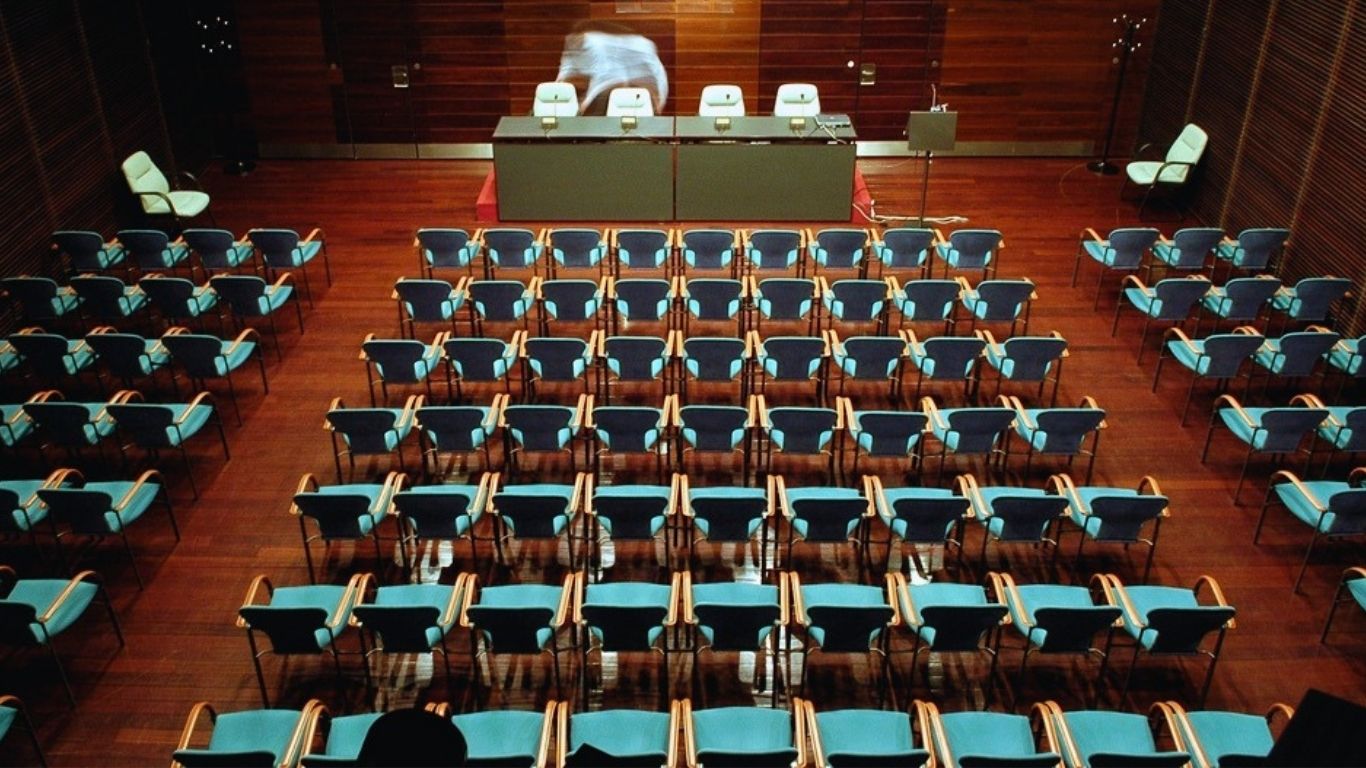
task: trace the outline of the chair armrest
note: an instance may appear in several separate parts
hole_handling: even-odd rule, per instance
[[[195,175],[187,171],[181,171],[177,174],[179,178],[187,180],[192,186],[195,191],[202,191],[203,189],[201,183]]]
[[[668,611],[664,620],[664,625],[672,627],[677,625],[678,619],[679,608],[682,601],[682,574],[677,572],[672,575],[670,586],[669,606]]]
[[[148,469],[143,472],[135,481],[133,485],[114,505],[114,512],[121,512],[131,500],[138,491],[148,482],[155,480],[160,484],[163,493],[166,493],[164,479],[160,472],[154,469]]]
[[[1142,291],[1148,291],[1147,287],[1140,278],[1134,275],[1126,275],[1122,281],[1121,288],[1125,285],[1132,283],[1135,287]]]
[[[1222,590],[1220,586],[1213,576],[1205,574],[1200,576],[1197,580],[1193,588],[1194,593],[1198,598],[1202,586],[1208,586],[1212,596],[1219,607],[1231,607],[1224,597]],[[1236,618],[1230,618],[1225,624],[1225,628],[1232,629],[1236,628]]]
[[[56,614],[70,598],[79,584],[86,581],[98,584],[98,574],[90,570],[84,570],[74,575],[69,582],[52,602],[46,611],[34,620],[41,624],[45,624],[52,620]]]
[[[177,746],[177,750],[189,748],[200,717],[204,714],[208,715],[211,723],[216,721],[217,715],[216,711],[208,701],[199,701],[193,705],[188,715]],[[172,761],[173,768],[182,765],[177,761]]]
[[[566,574],[563,582],[563,586],[559,604],[554,621],[554,626],[559,627],[564,627],[570,616],[570,611],[576,578],[576,574]]]
[[[300,244],[311,243],[315,238],[321,241],[325,240],[325,235],[320,227],[315,227],[309,232],[307,236],[300,241]]]
[[[185,423],[194,408],[200,405],[207,400],[210,408],[216,410],[211,392],[204,391],[199,393],[189,402],[184,410],[174,423],[178,425]]]
[[[1249,428],[1256,429],[1257,425],[1253,421],[1250,416],[1239,402],[1231,394],[1223,394],[1216,398],[1213,404],[1213,410],[1216,414],[1221,402],[1227,403],[1227,407],[1234,410]]]
[[[276,281],[271,285],[271,289],[277,290],[287,283],[293,284],[292,274],[287,271],[280,274]]]
[[[175,215],[175,209],[171,200],[167,194],[161,192],[149,191],[136,191],[132,193],[138,197],[153,197],[161,199],[167,206],[171,214]]]

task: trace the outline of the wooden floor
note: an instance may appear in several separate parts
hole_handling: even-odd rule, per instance
[[[248,177],[208,177],[218,223],[240,233],[251,226],[324,227],[336,282],[327,289],[320,265],[310,274],[317,301],[302,336],[285,323],[283,363],[268,355],[270,394],[248,375],[239,380],[245,426],[229,425],[230,461],[207,439],[194,453],[203,498],[193,504],[179,462],[166,462],[183,538],[176,544],[164,519],[153,514],[129,532],[147,587],[140,592],[117,544],[99,546],[80,563],[103,573],[128,643],[118,649],[106,619],[95,611],[57,641],[79,703],[69,711],[46,656],[30,649],[0,658],[0,693],[16,693],[28,702],[53,765],[150,765],[167,761],[191,703],[206,698],[223,712],[261,706],[245,636],[233,623],[251,576],[266,573],[278,586],[307,583],[297,521],[288,514],[291,494],[304,472],[333,482],[332,456],[322,417],[332,396],[357,406],[367,402],[365,371],[356,354],[364,334],[397,335],[391,287],[397,276],[417,274],[411,239],[418,226],[474,226],[474,200],[490,164],[484,162],[265,161]],[[1345,611],[1328,645],[1319,643],[1319,631],[1342,568],[1366,560],[1357,544],[1325,545],[1311,564],[1300,595],[1292,594],[1291,582],[1309,535],[1304,526],[1275,511],[1259,546],[1252,545],[1252,533],[1270,463],[1255,460],[1242,509],[1230,501],[1243,451],[1225,432],[1217,432],[1208,464],[1199,461],[1212,396],[1198,393],[1189,427],[1178,425],[1187,378],[1173,369],[1151,394],[1154,354],[1136,365],[1138,322],[1132,312],[1110,336],[1116,281],[1109,279],[1099,310],[1092,309],[1093,261],[1083,265],[1082,287],[1068,287],[1079,231],[1134,224],[1136,204],[1118,199],[1119,178],[1094,176],[1072,160],[937,160],[930,189],[929,215],[966,217],[970,226],[999,228],[1007,238],[999,276],[1029,275],[1038,285],[1031,330],[1063,332],[1070,344],[1060,404],[1092,395],[1108,412],[1094,483],[1130,486],[1151,473],[1171,499],[1171,517],[1162,530],[1152,583],[1190,586],[1202,573],[1216,577],[1239,612],[1214,678],[1208,707],[1262,712],[1274,701],[1296,702],[1308,686],[1359,699],[1366,679],[1366,617]],[[292,706],[316,696],[340,713],[447,700],[459,708],[540,707],[554,695],[544,666],[498,660],[498,691],[470,684],[466,637],[458,636],[449,680],[429,657],[384,662],[379,694],[367,694],[356,658],[346,658],[346,683],[339,688],[327,660],[305,657],[264,659],[273,701]],[[1017,688],[1018,640],[1009,635],[994,698],[995,708],[1055,697],[1069,708],[1085,705],[1097,664],[1068,657],[1034,661]],[[901,705],[913,697],[932,699],[946,710],[981,707],[989,696],[986,659],[943,656],[907,690],[908,660],[898,659]],[[1128,701],[1117,702],[1128,653],[1117,655],[1102,701],[1142,712],[1155,700],[1173,698],[1194,705],[1205,666],[1199,659],[1143,661]],[[807,692],[820,708],[878,705],[866,663],[833,656],[814,660]],[[915,215],[922,167],[912,159],[860,161],[879,214]],[[625,657],[609,661],[596,706],[656,707],[660,693],[652,659]],[[991,547],[990,568],[1010,570],[1020,582],[1069,581],[1073,531],[1056,569],[1050,553],[1024,547]],[[764,702],[737,673],[734,655],[706,657],[698,706]],[[564,548],[513,547],[513,566],[491,573],[499,581],[558,582],[566,572]],[[796,568],[806,582],[858,578],[850,548],[799,549]],[[697,578],[704,581],[758,578],[753,552],[701,547]],[[378,570],[390,580],[403,578],[393,558],[376,564],[369,549],[340,546],[323,568],[339,584],[353,572]],[[659,559],[645,547],[620,545],[605,579],[662,579]],[[1142,552],[1096,547],[1080,575],[1105,569],[1132,583],[1142,574]],[[471,566],[463,544],[424,576],[449,581]],[[0,558],[29,575],[43,571],[21,543],[0,549]],[[21,737],[0,743],[0,764],[28,762],[32,755]],[[789,485],[822,483],[819,467],[784,463]],[[733,483],[730,468],[709,464],[693,479],[710,484]],[[672,695],[688,695],[689,667],[677,662],[672,671]],[[563,461],[532,465],[538,478],[569,478]],[[771,403],[800,404],[804,394],[775,388]],[[877,465],[885,484],[903,484],[900,467]],[[40,474],[42,467],[10,464],[4,475]],[[1040,487],[1053,465],[1046,463],[1023,482]],[[936,390],[941,403],[962,403],[957,390]],[[973,525],[967,551],[975,555],[981,531]],[[854,395],[872,406],[881,398],[870,390]],[[487,545],[480,551],[482,575],[489,576]]]

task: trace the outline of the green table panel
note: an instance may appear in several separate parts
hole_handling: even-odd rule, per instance
[[[675,218],[681,221],[729,220],[804,221],[848,221],[851,216],[855,159],[855,146],[851,144],[704,143],[700,144],[680,144],[677,148]]]
[[[500,221],[552,220],[565,221],[670,221],[673,217],[673,148],[666,143],[547,143],[537,144],[499,143],[493,147]]]

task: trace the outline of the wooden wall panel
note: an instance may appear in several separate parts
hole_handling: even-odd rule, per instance
[[[6,247],[0,251],[0,275],[31,273],[59,275],[48,249],[52,230],[63,228],[94,229],[110,236],[118,226],[136,222],[133,204],[118,166],[124,157],[136,149],[146,149],[169,175],[176,169],[156,91],[137,0],[110,0],[100,3],[51,0],[9,0],[0,6],[0,174],[10,182],[0,186],[0,229],[6,233]],[[0,317],[0,330],[10,328],[14,318]]]
[[[760,66],[758,105],[749,107],[752,112],[768,114],[772,113],[777,86],[790,82],[808,82],[818,85],[823,112],[855,114],[857,110],[857,64],[860,52],[862,3],[839,0],[765,0],[762,7],[759,48]],[[847,66],[852,60],[854,68]]]
[[[506,73],[508,64],[502,0],[472,0],[460,3],[421,0],[415,4],[415,22],[421,33],[416,39],[417,50],[412,60],[421,64],[421,72],[414,73],[412,94],[418,142],[423,143],[487,142],[500,117],[508,111],[509,92]]]
[[[344,106],[341,102],[340,85],[340,62],[325,49],[323,16],[320,0],[274,0],[270,2],[237,2],[236,8],[242,53],[244,74],[249,94],[253,126],[262,144],[332,144],[339,141],[338,121],[344,125]]]
[[[1366,53],[1366,17],[1359,2],[1321,3],[1308,0],[1260,0],[1255,3],[1215,2],[1207,25],[1183,27],[1163,23],[1156,46],[1152,83],[1145,102],[1144,133],[1155,141],[1167,142],[1186,118],[1208,129],[1211,143],[1186,198],[1193,215],[1230,232],[1257,226],[1286,226],[1292,230],[1290,257],[1280,268],[1282,280],[1293,281],[1309,275],[1338,274],[1366,286],[1366,252],[1359,247],[1366,210],[1366,179],[1361,172],[1361,159],[1366,153],[1366,71],[1359,65]],[[1353,334],[1366,331],[1366,302],[1359,298],[1339,308],[1339,328]],[[1163,18],[1195,16],[1187,0],[1165,0]],[[1204,56],[1189,57],[1192,48],[1204,50]],[[1174,120],[1190,104],[1189,117]]]
[[[908,112],[913,109],[927,109],[931,103],[930,82],[936,82],[937,71],[932,64],[942,56],[944,9],[929,0],[866,0],[863,7],[859,63],[876,63],[876,84],[869,86],[857,86],[857,112],[855,124],[860,136],[870,139],[895,140],[902,138]]]
[[[678,114],[696,114],[702,89],[709,84],[736,84],[742,89],[749,113],[757,113],[763,96],[759,79],[759,42],[762,4],[760,0],[734,0],[729,6],[729,11],[681,13],[676,16],[675,57],[671,101],[672,111]]]
[[[1112,46],[1123,30],[1112,20],[1121,12],[1150,19],[1149,30],[1157,14],[1157,0],[1129,3],[1079,3],[1066,0],[1021,3],[1010,0],[967,0],[950,5],[945,28],[940,98],[959,112],[959,140],[964,142],[1085,144],[1094,141],[1098,152],[1103,139],[1118,71]],[[1139,48],[1130,60],[1113,147],[1127,147],[1132,143],[1147,66],[1147,46]],[[1137,40],[1152,39],[1149,31],[1143,31]]]
[[[1152,45],[1151,63],[1148,69],[1138,139],[1139,144],[1149,143],[1170,144],[1189,120],[1189,105],[1203,49],[1205,22],[1210,5],[1207,0],[1167,0],[1163,3]]]
[[[1225,220],[1230,228],[1253,226],[1289,226],[1298,194],[1298,185],[1283,182],[1298,178],[1309,163],[1313,132],[1304,128],[1314,125],[1325,104],[1329,74],[1332,68],[1337,30],[1333,12],[1325,4],[1311,0],[1277,0],[1269,29],[1268,50],[1282,54],[1266,56],[1256,80],[1257,89],[1251,100],[1255,111],[1243,122],[1244,136],[1236,167],[1236,175],[1228,189]],[[1309,46],[1296,43],[1309,40]]]
[[[1193,200],[1195,210],[1209,220],[1220,220],[1223,216],[1224,194],[1229,190],[1244,122],[1250,114],[1248,109],[1254,80],[1258,71],[1262,44],[1272,0],[1240,0],[1240,2],[1218,2],[1213,5],[1207,31],[1211,43],[1206,46],[1202,69],[1197,74],[1190,120],[1202,126],[1211,137],[1205,155],[1207,159],[1199,170],[1202,193]]]
[[[404,0],[380,4],[346,0],[289,0],[276,4],[237,3],[256,132],[268,144],[486,141],[499,116],[529,112],[535,84],[557,77],[565,36],[586,22],[617,24],[654,40],[671,82],[664,114],[692,114],[705,84],[733,82],[744,88],[750,113],[770,113],[778,84],[811,81],[819,86],[825,111],[851,113],[864,140],[900,140],[907,111],[929,105],[931,83],[943,83],[942,97],[959,110],[962,140],[1010,146],[1083,148],[1101,140],[1116,70],[1111,58],[1118,2],[975,0],[738,0],[727,2],[614,2],[607,0]],[[1116,146],[1129,146],[1145,78],[1147,48],[1142,48],[1130,68]],[[405,58],[422,65],[406,93],[394,93],[387,68]],[[865,62],[878,65],[876,84],[859,87],[858,67]],[[1154,16],[1158,0],[1136,0],[1125,12]]]
[[[1323,23],[1323,29],[1338,34],[1333,65],[1326,80],[1330,94],[1318,123],[1306,173],[1296,180],[1302,192],[1293,222],[1294,257],[1286,266],[1284,278],[1293,279],[1316,274],[1337,274],[1355,280],[1356,304],[1343,312],[1342,330],[1355,335],[1366,333],[1366,251],[1361,244],[1366,232],[1366,177],[1361,170],[1366,151],[1366,72],[1360,63],[1366,60],[1366,12],[1360,3],[1348,3],[1349,12],[1338,16],[1338,24]],[[1317,38],[1304,41],[1303,47],[1315,47]]]

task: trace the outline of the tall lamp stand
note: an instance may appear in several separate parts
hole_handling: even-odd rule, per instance
[[[1100,159],[1087,164],[1087,168],[1093,172],[1105,175],[1112,175],[1118,173],[1118,167],[1108,161],[1113,135],[1127,70],[1127,66],[1131,55],[1141,44],[1134,41],[1138,31],[1145,22],[1146,18],[1131,18],[1126,13],[1112,20],[1123,27],[1122,35],[1112,44],[1112,48],[1119,51],[1118,58],[1119,68],[1103,147]]]

